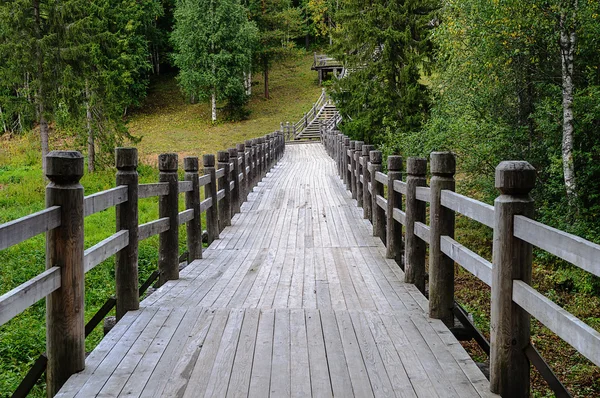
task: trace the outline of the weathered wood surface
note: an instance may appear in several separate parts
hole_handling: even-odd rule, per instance
[[[138,198],[141,199],[157,196],[166,196],[169,192],[169,187],[168,183],[158,182],[160,183],[141,184],[139,185],[138,194]]]
[[[379,238],[372,236],[372,227],[336,175],[336,165],[318,144],[301,144],[286,147],[286,154],[249,195],[241,210],[204,253],[204,258],[193,262],[181,271],[179,280],[167,282],[140,304],[141,309],[127,314],[88,357],[86,370],[72,377],[61,392],[60,397],[91,396],[185,397],[214,396],[240,397],[335,396],[475,397],[492,395],[484,376],[444,325],[426,316],[427,301],[413,285],[404,283],[404,275],[393,259],[385,259],[385,248]]]
[[[111,189],[87,196],[84,199],[84,216],[88,216],[125,202],[128,200],[128,186],[118,186]]]
[[[61,222],[61,211],[60,206],[53,206],[35,213],[4,224],[0,225],[0,250],[3,250],[37,235],[43,233],[60,226]]]
[[[600,245],[594,243],[574,235],[564,232],[522,216],[515,216],[514,223],[514,236],[534,245],[571,263],[597,276],[600,276]]]
[[[4,324],[38,301],[44,298],[49,294],[61,287],[61,276],[60,267],[52,267],[33,278],[0,296],[0,326]]]
[[[129,245],[129,231],[125,230],[121,230],[84,251],[84,272],[86,273],[102,262]]]

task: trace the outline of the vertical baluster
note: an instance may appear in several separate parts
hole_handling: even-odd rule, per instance
[[[400,181],[402,177],[402,166],[403,162],[401,156],[388,156],[388,165],[387,206],[387,233],[386,256],[388,258],[396,260],[397,264],[402,265],[402,225],[393,218],[393,209],[402,209],[402,194],[394,190],[394,181]]]
[[[513,280],[521,280],[530,285],[532,272],[532,245],[514,236],[514,215],[521,215],[532,218],[534,211],[534,202],[530,195],[535,183],[536,171],[529,163],[522,161],[509,161],[499,163],[495,173],[495,185],[501,194],[494,202],[495,220],[493,254],[491,315],[490,380],[491,391],[505,397],[530,397],[530,366],[524,350],[530,342],[530,315],[512,301]]]
[[[179,243],[178,200],[179,196],[178,181],[178,155],[174,153],[160,154],[158,159],[159,167],[159,182],[168,183],[168,194],[159,198],[159,218],[169,217],[169,230],[162,232],[159,236],[159,280],[158,285],[161,286],[169,280],[175,280],[179,278]]]
[[[207,211],[206,217],[208,240],[209,246],[214,240],[219,239],[218,214],[218,204],[217,195],[218,189],[215,166],[215,156],[212,154],[207,154],[203,156],[204,174],[206,175],[210,175],[210,182],[205,187],[205,198],[212,198],[212,206]]]
[[[48,361],[47,366],[47,388],[48,396],[54,396],[71,375],[85,368],[84,290],[84,189],[79,182],[84,173],[84,164],[82,154],[74,151],[52,151],[45,158],[46,175],[50,182],[46,189],[46,207],[61,206],[61,225],[46,234],[46,270],[55,266],[61,267],[61,288],[46,297],[46,341]]]
[[[127,186],[127,201],[116,206],[116,231],[128,230],[128,245],[117,253],[115,257],[116,308],[116,320],[120,320],[127,311],[139,309],[138,278],[138,174],[137,170],[138,160],[137,148],[116,148],[115,153],[117,173],[116,180],[116,186]]]
[[[198,157],[184,157],[184,167],[185,173],[184,180],[192,182],[192,190],[185,193],[185,199],[186,209],[194,209],[194,218],[186,223],[188,258],[189,262],[202,258],[202,236],[201,219],[198,172],[199,170],[199,162]]]
[[[414,232],[414,228],[415,222],[425,222],[426,212],[426,203],[416,199],[416,189],[417,187],[426,185],[426,181],[427,159],[421,158],[409,157],[407,163],[406,195],[405,242],[405,282],[414,284],[421,292],[425,293],[425,267],[426,245]]]
[[[454,327],[454,316],[453,312],[454,300],[454,261],[441,251],[440,236],[448,236],[454,239],[455,213],[441,205],[441,190],[455,191],[454,173],[456,168],[454,154],[447,152],[432,152],[430,159],[430,167],[432,176],[430,182],[430,236],[429,259],[429,311],[430,317],[441,320],[449,327]]]

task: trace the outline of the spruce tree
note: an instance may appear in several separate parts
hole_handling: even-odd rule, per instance
[[[348,77],[339,81],[335,88],[334,96],[342,113],[348,116],[347,131],[355,137],[371,143],[391,143],[396,135],[418,130],[428,116],[429,102],[426,88],[421,82],[421,75],[428,71],[432,48],[428,35],[432,12],[435,8],[435,3],[424,0],[374,0],[368,3],[358,0],[345,0],[337,13],[334,49],[337,57],[345,62],[350,71]]]

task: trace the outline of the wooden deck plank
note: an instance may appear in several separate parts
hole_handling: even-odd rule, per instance
[[[269,397],[271,377],[271,369],[273,349],[273,334],[275,318],[275,310],[261,310],[258,328],[255,351],[248,397]]]
[[[441,322],[427,318],[428,301],[414,286],[403,283],[404,274],[395,261],[385,258],[385,248],[379,238],[372,236],[372,227],[337,175],[337,168],[319,144],[305,144],[288,148],[285,156],[254,189],[232,222],[204,252],[203,259],[192,262],[180,274],[180,279],[168,282],[143,301],[141,310],[128,313],[89,357],[86,370],[72,377],[61,391],[61,397],[90,396],[164,397],[220,397],[351,396],[444,397],[495,396],[489,392],[489,383],[452,334]]]
[[[259,309],[246,309],[236,353],[231,378],[228,384],[227,397],[236,398],[247,397],[249,392],[251,375],[260,313]]]

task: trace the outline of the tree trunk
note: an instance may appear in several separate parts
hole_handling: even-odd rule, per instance
[[[88,141],[87,139],[88,147],[88,172],[95,172],[95,145],[94,134],[92,126],[92,115],[90,103],[90,97],[89,88],[86,80],[86,122],[88,134]]]
[[[577,1],[574,2],[573,21],[568,24],[568,18],[565,14],[561,15],[560,28],[560,46],[562,69],[562,95],[563,119],[562,155],[564,182],[567,195],[570,201],[576,196],[576,183],[573,154],[574,138],[574,117],[573,112],[574,90],[573,76],[574,70],[574,59],[576,38],[575,23],[575,18],[577,7]]]
[[[264,87],[264,93],[265,99],[269,99],[270,98],[269,94],[268,77],[269,79],[268,61],[265,60],[263,66]]]
[[[216,122],[217,120],[217,116],[216,97],[216,88],[213,87],[211,98],[211,114],[212,122]]]
[[[244,83],[245,87],[246,95],[251,96],[252,92],[252,72],[250,68],[249,67],[248,72],[244,72]]]
[[[46,174],[45,158],[49,151],[49,146],[48,142],[49,138],[48,129],[48,123],[45,117],[43,83],[43,61],[40,43],[42,36],[42,31],[40,11],[40,4],[39,0],[34,0],[33,2],[35,25],[36,49],[36,59],[39,88],[37,91],[35,100],[37,112],[39,118],[41,147],[42,155],[42,168],[44,175]]]
[[[6,133],[8,132],[7,126],[6,124],[4,115],[1,106],[0,108],[0,119],[2,119],[3,130],[5,134]]]

